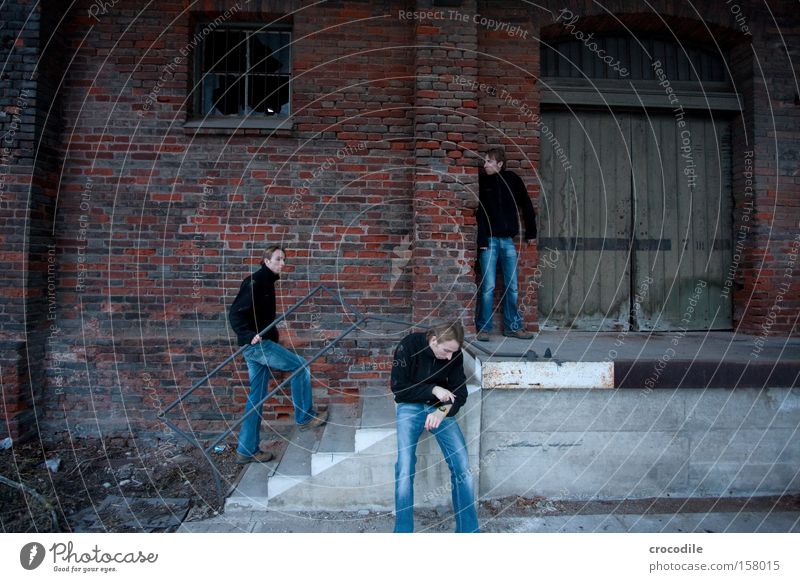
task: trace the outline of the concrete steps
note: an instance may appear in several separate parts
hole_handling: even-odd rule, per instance
[[[329,407],[329,419],[325,426],[312,431],[294,430],[280,461],[264,465],[249,465],[237,489],[226,501],[226,510],[266,510],[267,506],[288,509],[319,509],[355,506],[362,507],[363,499],[352,493],[365,483],[373,483],[376,458],[380,458],[381,472],[386,472],[384,465],[389,463],[393,466],[395,453],[394,428],[394,403],[388,388],[381,386],[368,386],[362,393],[358,405],[334,404]],[[347,495],[342,495],[343,488],[347,490]],[[334,469],[341,464],[346,465],[339,469]],[[393,477],[393,469],[388,474]]]
[[[255,511],[278,508],[286,510],[391,510],[394,505],[394,465],[396,460],[395,409],[393,397],[385,381],[362,388],[358,405],[333,404],[329,409],[329,420],[325,426],[314,431],[293,431],[286,449],[279,461],[265,466],[250,465],[236,490],[226,501],[226,511],[246,510]],[[449,472],[433,436],[426,432],[419,441],[415,494],[421,507],[435,507],[450,504]],[[465,364],[471,396],[458,418],[470,450],[471,466],[477,467],[481,402],[475,360],[467,357]]]

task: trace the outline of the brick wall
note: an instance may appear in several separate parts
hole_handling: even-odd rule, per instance
[[[46,391],[45,362],[47,342],[59,333],[56,320],[58,289],[58,266],[53,239],[53,229],[59,172],[61,168],[60,134],[63,117],[58,96],[58,86],[65,70],[61,37],[53,33],[57,24],[57,13],[43,11],[37,2],[4,3],[0,15],[5,25],[2,35],[2,81],[0,93],[0,191],[2,210],[0,221],[0,239],[3,243],[1,286],[4,299],[0,321],[0,339],[7,348],[2,351],[2,398],[0,402],[0,434],[7,433],[22,440],[35,435]]]
[[[244,277],[257,268],[265,243],[280,243],[288,249],[288,272],[281,278],[278,310],[283,311],[321,282],[364,312],[409,319],[412,289],[411,266],[407,256],[413,245],[412,209],[413,141],[413,90],[412,27],[384,24],[387,7],[371,3],[292,11],[280,2],[247,2],[229,21],[253,22],[290,14],[293,33],[293,126],[283,130],[199,130],[183,127],[190,104],[186,98],[193,74],[188,59],[179,59],[198,22],[215,20],[228,6],[205,3],[203,13],[181,14],[184,2],[165,2],[138,17],[132,28],[133,4],[120,1],[105,14],[89,17],[86,3],[74,11],[69,27],[74,50],[84,33],[90,35],[76,54],[65,92],[68,122],[65,172],[60,189],[68,195],[57,218],[62,267],[64,340],[53,347],[52,357],[61,363],[66,394],[65,407],[51,407],[53,426],[79,425],[84,432],[128,431],[142,425],[154,427],[157,411],[237,348],[227,323],[227,309]],[[347,358],[341,350],[313,366],[317,398],[353,399],[357,383],[386,376],[369,362],[383,359],[371,349],[351,341]],[[320,297],[291,316],[282,334],[285,344],[309,356],[352,321],[338,303]],[[212,382],[212,390],[197,390],[188,420],[196,431],[238,417],[248,386],[245,367],[233,364]],[[291,415],[291,400],[285,396],[268,408],[267,418],[285,420]],[[84,397],[88,391],[102,407],[116,410],[98,423]],[[88,328],[95,339],[89,347],[73,340]],[[146,102],[157,84],[161,85],[156,102]]]

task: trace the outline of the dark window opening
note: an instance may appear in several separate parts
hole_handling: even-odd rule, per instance
[[[581,38],[563,38],[541,45],[542,76],[549,77],[602,79],[655,80],[653,62],[660,61],[667,76],[672,81],[731,83],[722,55],[706,50],[668,40],[608,35],[593,35],[589,38],[585,33]]]
[[[290,116],[291,86],[291,31],[283,29],[272,29],[266,30],[235,27],[227,27],[214,30],[205,36],[199,53],[198,74],[200,79],[195,104],[196,114],[204,118],[222,116],[239,116],[286,117]]]

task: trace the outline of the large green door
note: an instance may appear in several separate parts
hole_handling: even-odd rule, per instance
[[[596,330],[608,330],[628,328],[630,301],[629,245],[631,228],[631,175],[629,141],[631,117],[625,114],[614,117],[598,112],[548,112],[543,118],[541,129],[541,157],[540,172],[543,186],[539,204],[540,256],[549,259],[541,266],[541,284],[539,291],[540,326],[549,327]]]
[[[709,116],[685,116],[676,121],[675,116],[662,114],[643,119],[633,125],[632,141],[637,160],[633,166],[634,202],[637,240],[650,242],[636,245],[634,272],[639,297],[633,304],[635,312],[634,323],[636,329],[647,330],[686,329],[690,330],[729,329],[732,325],[730,296],[722,293],[728,265],[731,259],[732,216],[730,130],[728,122],[712,120]]]
[[[722,329],[731,327],[730,297],[722,293],[732,248],[729,123],[704,116],[686,116],[680,119],[665,113],[620,113],[555,110],[543,112],[541,134],[540,256],[549,258],[540,268],[539,306],[541,327],[593,330],[619,330]]]

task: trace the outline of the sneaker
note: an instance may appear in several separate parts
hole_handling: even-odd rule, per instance
[[[486,342],[490,341],[490,334],[487,332],[479,332],[476,337],[476,340],[482,342]]]
[[[328,412],[329,411],[325,410],[318,413],[308,422],[299,426],[299,430],[308,430],[319,427],[323,425],[327,422],[328,416]]]
[[[504,331],[503,334],[506,338],[507,337],[524,340],[528,340],[533,338],[534,334],[523,329],[518,330],[509,332],[510,331]]]
[[[274,456],[272,452],[260,450],[253,455],[244,455],[237,452],[235,464],[244,465],[251,463],[266,463],[272,460]]]

